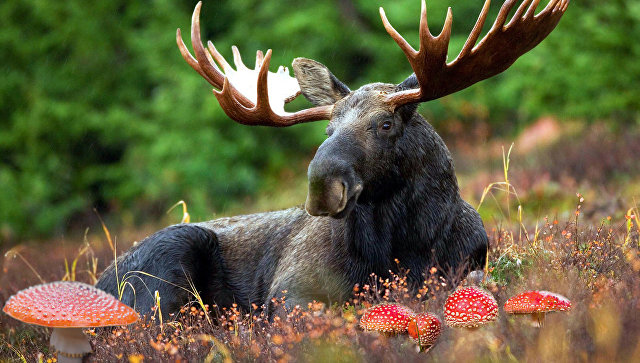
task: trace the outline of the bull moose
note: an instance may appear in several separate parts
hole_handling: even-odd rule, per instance
[[[508,0],[503,4],[491,29],[478,41],[490,8],[490,0],[486,0],[476,23],[458,56],[447,64],[447,54],[452,24],[452,13],[450,7],[442,32],[434,37],[427,26],[426,6],[423,0],[419,32],[419,51],[414,50],[390,24],[382,8],[380,13],[385,29],[405,54],[414,72],[400,84],[372,83],[352,91],[319,62],[298,57],[292,63],[295,79],[283,66],[275,73],[268,71],[272,52],[257,52],[255,69],[249,69],[243,63],[237,48],[233,46],[234,70],[209,41],[206,48],[201,41],[199,18],[202,4],[197,3],[192,18],[191,37],[195,58],[186,48],[178,28],[176,37],[178,46],[186,62],[215,88],[214,93],[221,107],[230,118],[242,124],[282,127],[310,121],[329,120],[326,140],[321,144],[308,168],[308,193],[305,205],[285,210],[217,219],[205,222],[173,225],[151,235],[133,247],[105,270],[97,284],[99,288],[115,294],[124,275],[136,271],[144,271],[128,281],[134,289],[125,289],[121,299],[142,313],[149,312],[154,304],[153,291],[160,292],[162,312],[176,311],[192,297],[184,288],[195,287],[205,303],[229,306],[234,303],[248,311],[253,304],[269,308],[269,300],[286,292],[286,305],[305,305],[311,301],[336,302],[348,299],[354,285],[366,283],[372,273],[385,277],[401,268],[408,270],[408,282],[416,286],[423,280],[425,270],[437,265],[441,270],[476,269],[484,264],[488,247],[488,239],[479,213],[460,197],[451,155],[443,141],[428,122],[416,112],[419,103],[443,97],[506,70],[517,58],[537,45],[553,30],[568,6],[569,0],[552,0],[536,15],[539,0],[523,0],[506,22],[517,1]],[[302,93],[315,107],[291,113],[284,110],[284,105]]]

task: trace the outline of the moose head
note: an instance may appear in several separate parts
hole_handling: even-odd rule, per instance
[[[386,30],[406,55],[414,73],[400,84],[370,83],[352,92],[323,65],[311,59],[297,58],[292,63],[295,78],[290,76],[287,68],[281,66],[276,73],[268,71],[272,52],[257,52],[255,70],[245,67],[237,47],[232,47],[236,69],[233,69],[209,40],[207,49],[201,42],[199,18],[202,3],[196,6],[192,19],[191,36],[195,57],[190,54],[181,37],[180,28],[177,32],[177,42],[184,59],[205,79],[218,90],[214,90],[215,96],[227,115],[241,124],[282,127],[310,121],[329,120],[326,139],[319,148],[308,169],[309,189],[305,208],[310,215],[340,218],[348,215],[358,200],[384,198],[385,189],[393,188],[393,181],[411,174],[411,163],[405,162],[415,150],[424,147],[413,133],[423,119],[415,112],[419,103],[443,97],[504,71],[520,56],[534,47],[552,31],[568,6],[569,0],[551,0],[544,10],[535,15],[539,0],[524,0],[507,23],[508,15],[518,1],[511,0],[505,2],[489,32],[478,42],[490,5],[490,0],[486,0],[478,19],[458,56],[453,61],[446,63],[452,24],[452,12],[449,8],[443,29],[438,36],[432,35],[427,25],[426,6],[423,0],[419,32],[419,50],[413,49],[388,21],[384,11],[380,7],[380,15]],[[284,110],[284,105],[302,93],[315,107],[291,113]]]
[[[130,284],[139,290],[161,291],[163,311],[174,311],[190,300],[187,278],[191,276],[204,301],[222,306],[237,304],[249,312],[253,303],[271,310],[271,302],[286,292],[288,307],[302,306],[313,300],[331,302],[347,300],[356,284],[365,285],[373,274],[387,279],[392,271],[406,270],[408,285],[417,288],[435,265],[442,274],[450,275],[480,268],[485,264],[488,248],[487,235],[478,212],[460,197],[450,153],[432,126],[415,111],[419,103],[439,98],[503,71],[521,55],[539,43],[555,27],[568,5],[568,0],[551,0],[544,10],[535,15],[539,0],[523,0],[506,21],[517,1],[506,0],[488,34],[478,42],[489,8],[487,0],[472,31],[458,56],[451,63],[446,61],[452,21],[450,10],[441,34],[433,36],[429,31],[426,20],[426,5],[422,2],[419,51],[414,50],[389,23],[381,8],[380,13],[386,30],[405,53],[414,73],[400,84],[371,83],[353,91],[341,82],[323,65],[313,60],[298,58],[293,61],[294,79],[283,66],[274,73],[268,71],[272,52],[257,52],[255,69],[248,69],[233,46],[235,69],[228,64],[210,41],[206,47],[201,42],[199,19],[201,4],[196,5],[192,20],[191,35],[195,57],[187,50],[178,29],[177,43],[185,60],[215,88],[214,93],[222,108],[229,117],[242,124],[282,127],[310,121],[329,120],[326,139],[319,148],[308,169],[309,187],[305,210],[296,207],[281,211],[253,214],[171,226],[153,234],[129,250],[104,272],[96,286],[115,295],[118,279],[133,271],[141,271],[158,279],[142,277]],[[156,302],[151,294],[124,293],[123,301],[143,312],[149,312]],[[284,110],[284,105],[301,93],[315,106],[291,113]]]

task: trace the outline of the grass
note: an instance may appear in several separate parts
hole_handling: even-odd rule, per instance
[[[532,327],[526,318],[500,313],[496,322],[474,331],[446,328],[436,345],[427,353],[419,353],[407,336],[387,337],[359,330],[357,321],[365,308],[382,301],[399,301],[418,312],[429,311],[442,318],[442,305],[454,287],[428,272],[418,293],[412,293],[401,274],[387,281],[373,276],[367,285],[354,287],[352,299],[341,305],[326,306],[316,303],[289,311],[287,315],[269,322],[264,315],[205,305],[194,295],[194,303],[161,322],[156,314],[129,326],[100,331],[87,330],[95,351],[87,361],[200,361],[211,362],[256,361],[529,361],[579,362],[586,361],[640,361],[640,225],[637,201],[640,189],[624,182],[640,175],[631,164],[623,166],[624,176],[618,175],[589,184],[568,180],[555,164],[523,162],[516,145],[513,149],[486,159],[497,170],[489,179],[464,166],[471,161],[457,163],[462,191],[475,190],[467,199],[480,206],[490,240],[487,269],[492,277],[483,284],[502,305],[511,296],[530,289],[543,289],[559,293],[570,298],[574,306],[570,312],[549,314],[542,328]],[[114,255],[116,244],[105,226],[102,234],[87,235],[80,247],[64,246],[54,240],[45,251],[30,246],[13,249],[5,256],[0,284],[0,298],[4,300],[18,290],[43,280],[76,279],[91,283]],[[54,356],[48,347],[49,332],[44,328],[27,326],[2,314],[0,318],[0,361],[53,361]],[[587,152],[585,160],[570,151],[610,137],[597,127],[583,129],[581,136],[563,135],[559,142],[526,154],[544,162],[552,157],[565,167],[570,164],[566,159],[589,163],[594,169],[613,170],[610,156]],[[618,144],[602,142],[607,153],[625,154],[635,147],[629,143],[635,138],[624,136]],[[544,180],[555,185],[552,190],[533,191],[538,187],[529,177],[540,175],[540,169],[548,173]],[[584,175],[579,167],[571,166],[574,179]],[[185,203],[181,203],[184,218],[189,218]],[[619,200],[613,209],[606,202],[612,199]],[[485,182],[480,188],[473,187],[479,180]]]

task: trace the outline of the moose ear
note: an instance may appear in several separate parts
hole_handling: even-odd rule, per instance
[[[414,72],[413,74],[408,77],[402,82],[396,86],[396,92],[403,91],[411,89],[419,88],[419,84],[416,76]]]
[[[305,58],[295,58],[292,64],[293,71],[301,89],[302,94],[312,103],[317,106],[333,104],[347,95],[351,90],[333,75],[326,66],[316,61]]]
[[[396,86],[395,92],[398,92],[418,88],[419,86],[415,73],[408,77],[401,83]],[[403,119],[406,120],[410,119],[417,110],[419,103],[409,103],[399,107],[396,111],[401,113]]]

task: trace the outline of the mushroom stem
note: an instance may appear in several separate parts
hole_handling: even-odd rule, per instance
[[[543,312],[535,312],[531,314],[532,325],[541,328],[544,322],[545,313]]]
[[[18,292],[9,298],[4,306],[3,311],[14,318],[28,324],[33,324],[53,328],[50,343],[57,353],[59,362],[81,362],[83,356],[92,351],[89,341],[83,333],[82,328],[91,327],[101,327],[119,325],[128,325],[138,320],[139,316],[134,310],[121,302],[111,295],[88,284],[72,281],[59,281],[33,286]]]
[[[50,340],[50,345],[54,347],[58,354],[58,362],[63,363],[82,362],[82,357],[87,353],[92,351],[91,346],[88,339],[83,332],[81,328],[54,328]]]

